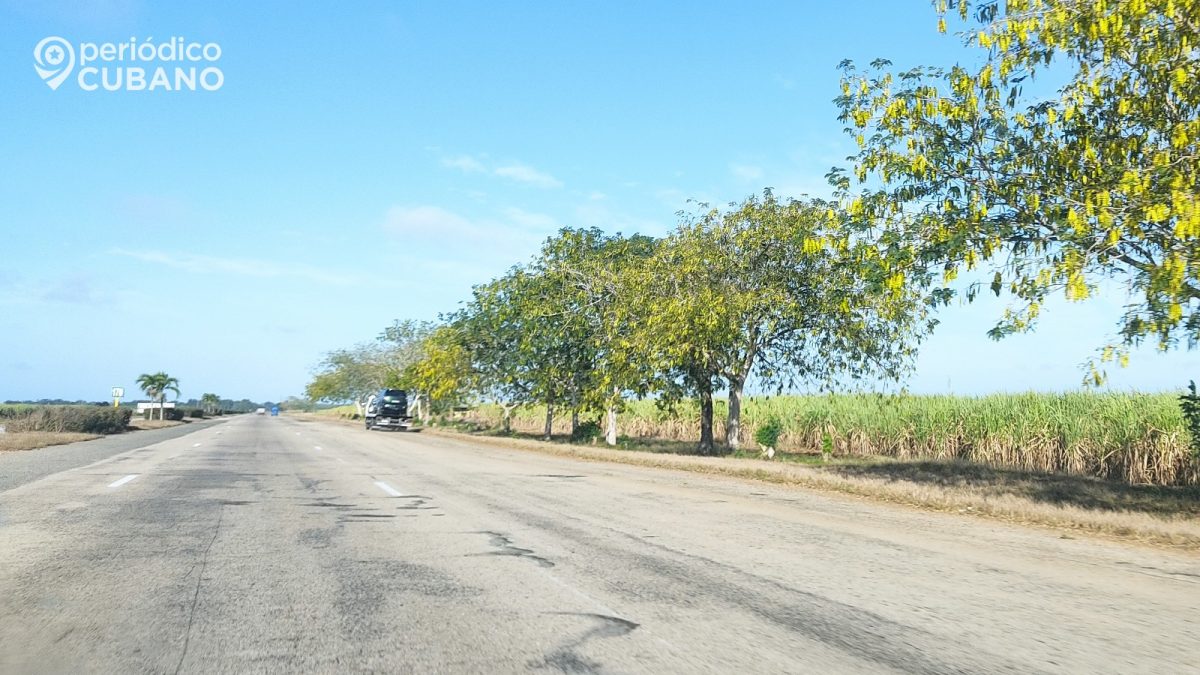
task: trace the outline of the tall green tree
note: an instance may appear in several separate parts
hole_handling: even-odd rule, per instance
[[[178,379],[170,376],[162,371],[155,373],[146,373],[139,375],[136,382],[146,395],[152,399],[157,401],[159,410],[159,420],[165,419],[165,396],[168,391],[174,392],[178,396],[180,392]]]
[[[626,396],[644,396],[651,388],[656,375],[648,370],[646,361],[632,349],[630,338],[642,317],[635,315],[626,297],[631,291],[630,283],[636,283],[634,269],[647,261],[654,250],[655,239],[640,235],[626,237],[618,233],[609,236],[597,228],[583,229],[565,228],[545,243],[535,264],[544,292],[542,300],[548,315],[560,317],[555,330],[565,339],[566,371],[573,406],[572,434],[575,430],[578,412],[604,412],[607,418],[606,442],[616,444],[616,416]]]
[[[427,403],[419,408],[419,416],[424,419],[431,413],[437,413],[464,402],[475,388],[476,380],[472,368],[470,355],[465,346],[457,325],[448,324],[438,327],[425,336],[420,345],[420,356],[410,364],[406,371],[404,380],[418,396],[423,396]]]
[[[938,0],[939,30],[948,31],[947,19],[961,27],[963,40],[983,57],[978,67],[918,68],[894,73],[888,61],[876,61],[866,72],[844,62],[840,116],[859,145],[850,172],[834,171],[832,179],[854,197],[852,208],[889,252],[881,264],[890,275],[948,287],[962,270],[976,270],[990,278],[990,290],[1013,301],[990,334],[996,338],[1031,327],[1051,293],[1062,293],[1072,301],[1088,299],[1102,280],[1111,279],[1124,286],[1131,298],[1117,322],[1118,336],[1102,349],[1098,362],[1127,359],[1128,347],[1149,339],[1163,349],[1200,343],[1200,79],[1200,0],[1016,0],[950,3]],[[1094,361],[1091,378],[1102,377]]]
[[[363,343],[347,349],[334,350],[325,354],[313,378],[306,387],[305,394],[314,401],[324,401],[336,403],[353,402],[360,415],[364,413],[364,407],[370,395],[385,386],[388,374],[385,353],[377,343]]]
[[[663,242],[645,274],[639,347],[677,378],[678,387],[667,390],[668,396],[691,393],[699,397],[701,420],[700,451],[713,452],[713,394],[724,388],[730,397],[725,439],[732,450],[740,446],[742,396],[749,377],[757,376],[763,387],[793,388],[802,384],[830,387],[865,378],[899,378],[911,363],[920,338],[929,327],[921,299],[912,289],[887,288],[870,263],[879,256],[873,246],[852,239],[845,215],[829,204],[818,201],[779,200],[769,190],[724,210],[710,209],[686,220]]]
[[[333,350],[324,355],[305,391],[306,395],[314,401],[353,402],[362,415],[369,397],[381,388],[406,387],[405,376],[408,369],[419,357],[422,342],[434,328],[429,322],[403,320],[397,321],[380,333],[374,341],[356,345],[350,348]]]
[[[517,288],[524,272],[515,268],[504,277],[473,287],[471,299],[462,309],[446,317],[469,359],[474,388],[482,398],[497,402],[503,410],[502,423],[506,432],[510,430],[511,413],[517,408],[535,400],[537,361],[527,348],[522,314],[514,300],[519,292]]]
[[[481,385],[505,405],[506,415],[511,406],[526,402],[540,403],[546,406],[545,437],[550,437],[554,416],[559,406],[572,406],[578,393],[578,382],[575,376],[588,358],[576,350],[580,343],[580,322],[559,304],[561,297],[553,281],[532,266],[514,267],[503,277],[475,288],[473,301],[467,305],[458,320]]]
[[[469,357],[474,384],[483,396],[497,399],[504,408],[506,427],[512,409],[527,402],[546,405],[544,436],[549,437],[556,412],[570,412],[573,432],[581,414],[607,408],[614,410],[625,392],[645,393],[646,388],[634,382],[630,344],[621,327],[633,319],[627,311],[617,313],[624,266],[630,261],[653,250],[652,238],[608,235],[597,229],[564,229],[544,242],[542,249],[528,264],[516,267],[501,278],[474,288],[472,301],[449,319],[455,336]]]

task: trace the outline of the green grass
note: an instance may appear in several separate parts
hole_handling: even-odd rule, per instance
[[[904,460],[956,460],[1026,471],[1094,476],[1135,484],[1200,485],[1200,464],[1189,450],[1189,435],[1175,394],[1069,392],[1060,394],[1029,393],[980,396],[888,396],[864,394],[758,397],[747,399],[743,408],[743,447],[753,449],[753,434],[758,425],[776,415],[784,427],[777,449],[784,453],[817,454],[828,443],[838,457],[879,456]],[[652,401],[633,401],[619,419],[621,433],[631,439],[693,442],[698,436],[698,416],[695,402],[684,402],[673,414],[659,410]],[[532,406],[514,413],[514,431],[536,433],[544,424],[544,408]],[[500,411],[494,406],[482,406],[471,414],[476,421],[499,427]],[[716,414],[718,440],[722,440],[726,403],[718,400]],[[555,433],[566,433],[568,421],[565,416],[556,422]]]

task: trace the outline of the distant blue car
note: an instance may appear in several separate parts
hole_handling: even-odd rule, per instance
[[[271,415],[274,416],[278,416],[279,412],[279,408],[278,406],[274,406],[271,410]]]

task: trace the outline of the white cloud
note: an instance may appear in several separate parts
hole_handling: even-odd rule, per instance
[[[562,182],[548,174],[521,163],[514,163],[508,165],[495,168],[492,173],[498,176],[503,177],[540,188],[557,188],[562,187]]]
[[[481,173],[487,170],[483,163],[476,159],[466,155],[451,157],[441,159],[441,164],[446,167],[458,169],[466,173]]]
[[[293,277],[321,283],[327,283],[339,285],[353,285],[362,281],[357,277],[338,274],[324,269],[309,266],[255,259],[219,257],[189,254],[177,254],[160,251],[138,251],[116,248],[109,251],[112,254],[195,273],[212,274],[223,274],[264,278]]]
[[[548,189],[562,187],[563,183],[553,176],[524,163],[515,161],[497,166],[489,166],[486,155],[459,155],[442,157],[439,162],[444,167],[456,169],[466,173],[484,173],[540,188]]]

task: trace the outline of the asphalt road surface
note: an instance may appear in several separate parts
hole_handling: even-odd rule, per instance
[[[24,482],[0,491],[0,672],[574,672],[718,673],[781,672],[1044,672],[1183,673],[1200,668],[1200,558],[1055,534],[953,515],[929,514],[841,497],[671,471],[582,462],[410,433],[385,433],[285,418],[243,417]]]

